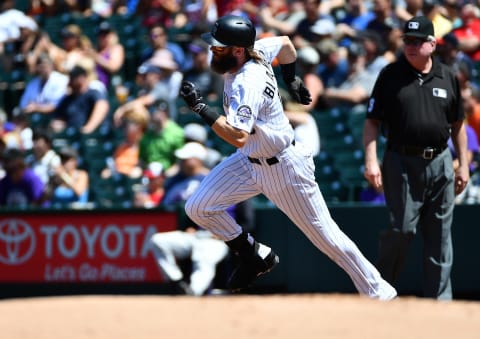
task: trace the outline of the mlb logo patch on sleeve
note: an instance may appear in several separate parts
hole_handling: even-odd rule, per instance
[[[433,96],[441,98],[447,98],[447,91],[445,89],[437,88],[433,88]]]

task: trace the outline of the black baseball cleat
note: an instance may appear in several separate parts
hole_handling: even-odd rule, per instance
[[[251,286],[255,279],[259,276],[269,272],[279,263],[279,257],[269,248],[259,243],[255,243],[255,248],[254,255],[246,257],[239,256],[239,263],[238,265],[232,274],[227,284],[228,289],[233,292],[238,292]],[[269,253],[262,259],[259,252],[263,250],[269,250]]]

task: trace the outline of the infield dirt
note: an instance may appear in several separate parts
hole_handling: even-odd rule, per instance
[[[318,294],[300,295],[252,295],[197,297],[163,296],[84,296],[50,297],[0,300],[0,338],[5,339],[31,338],[40,339],[114,338],[119,339],[127,338],[210,339],[263,339],[267,338],[284,339],[328,338],[383,339],[430,339],[480,339],[480,302],[455,301],[443,302],[406,297],[389,302],[381,302],[354,295]]]

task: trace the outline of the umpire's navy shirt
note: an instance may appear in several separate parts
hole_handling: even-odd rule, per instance
[[[370,98],[367,114],[367,118],[379,120],[383,123],[389,145],[410,145],[422,147],[441,147],[447,144],[450,134],[450,127],[452,123],[464,119],[463,105],[457,78],[451,69],[434,58],[432,68],[428,74],[421,74],[409,64],[403,55],[399,60],[386,66],[381,72],[378,77]]]

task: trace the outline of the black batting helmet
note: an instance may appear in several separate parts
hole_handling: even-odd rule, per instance
[[[242,47],[248,47],[253,46],[256,36],[256,32],[255,28],[250,20],[240,16],[227,15],[217,19],[210,33],[205,33],[201,35],[202,39],[210,45],[217,47],[237,46]]]

